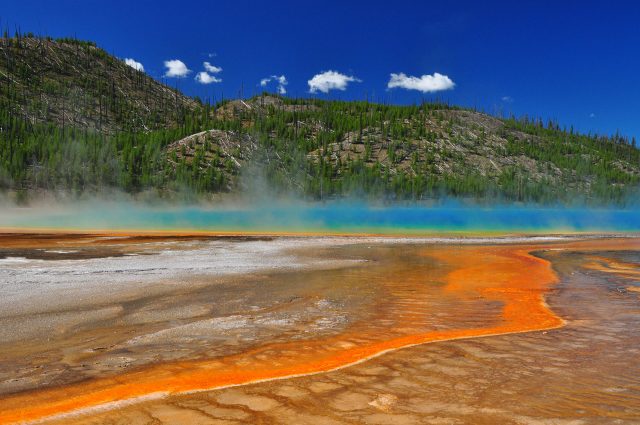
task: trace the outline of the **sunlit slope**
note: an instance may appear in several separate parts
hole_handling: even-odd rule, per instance
[[[404,106],[371,103],[290,99],[267,95],[245,100],[230,101],[217,110],[218,130],[203,134],[198,139],[188,138],[168,149],[177,161],[206,168],[211,164],[206,159],[230,138],[238,142],[244,134],[249,134],[255,146],[247,150],[239,149],[240,159],[237,169],[243,171],[242,157],[249,158],[257,145],[261,160],[260,172],[240,173],[252,177],[239,181],[249,186],[265,182],[276,192],[283,189],[315,199],[327,199],[346,196],[383,198],[393,200],[422,200],[446,196],[453,197],[542,202],[628,202],[626,196],[635,191],[640,173],[640,152],[635,146],[635,140],[619,136],[607,137],[581,135],[552,121],[495,117],[478,111],[438,103]],[[238,143],[248,148],[252,143]]]
[[[171,127],[180,124],[184,115],[198,107],[198,102],[155,80],[143,72],[137,71],[92,42],[73,39],[56,39],[23,35],[18,37],[0,38],[0,108],[4,129],[21,139],[34,129],[29,127],[35,124],[49,124],[65,131],[64,139],[69,143],[82,137],[73,133],[73,129],[108,134],[114,134],[120,131],[146,131]]]

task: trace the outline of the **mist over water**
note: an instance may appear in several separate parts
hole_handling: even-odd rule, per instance
[[[23,229],[114,230],[236,232],[275,233],[279,232],[310,233],[396,234],[471,233],[491,232],[498,233],[611,232],[640,232],[640,209],[545,208],[530,206],[507,206],[475,207],[452,204],[429,207],[421,206],[390,206],[380,207],[354,203],[307,204],[301,203],[246,205],[198,206],[179,207],[175,206],[153,206],[130,202],[88,201],[65,206],[35,206],[27,208],[11,207],[0,208],[0,228]]]

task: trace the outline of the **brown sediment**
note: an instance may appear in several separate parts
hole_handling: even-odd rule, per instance
[[[0,231],[0,248],[38,248],[55,246],[59,247],[70,246],[92,246],[115,245],[171,241],[176,242],[195,240],[209,240],[213,239],[232,240],[256,240],[267,241],[272,240],[275,235],[222,233],[217,232],[205,233],[167,232],[135,232],[131,233],[104,231],[106,232],[60,232],[42,233],[28,232],[4,233]]]
[[[419,255],[434,259],[441,264],[439,279],[445,283],[444,293],[457,302],[468,302],[479,308],[490,303],[500,305],[496,314],[479,315],[475,322],[465,324],[462,318],[452,317],[453,326],[434,329],[429,319],[428,308],[423,299],[428,293],[424,283],[425,267],[392,270],[382,284],[389,300],[378,305],[379,311],[370,322],[357,324],[338,335],[304,341],[268,343],[237,354],[213,359],[156,364],[111,377],[98,378],[61,387],[36,390],[7,396],[0,401],[1,422],[6,423],[31,421],[125,401],[139,399],[156,394],[178,394],[336,370],[400,348],[431,342],[549,329],[561,326],[564,322],[548,308],[544,301],[544,294],[558,281],[548,261],[534,256],[531,252],[549,247],[545,245],[510,245],[506,246],[433,246],[420,249]],[[571,243],[566,246],[578,245],[587,250],[590,243]]]
[[[423,230],[418,229],[414,230],[403,229],[396,231],[392,229],[382,229],[378,231],[359,231],[301,230],[216,230],[178,229],[144,229],[122,228],[87,229],[77,228],[45,227],[0,227],[0,236],[9,238],[13,236],[31,236],[38,238],[43,235],[52,238],[58,236],[79,237],[117,237],[130,238],[135,237],[164,238],[233,237],[246,237],[250,238],[275,237],[370,237],[391,238],[414,237],[422,238],[431,237],[520,237],[543,236],[575,237],[582,239],[592,237],[599,239],[607,237],[629,237],[630,233],[620,232],[600,233],[566,230],[560,229],[554,233],[550,233],[543,230],[538,231],[516,232],[506,233],[500,230],[486,230],[482,231],[470,230],[435,230],[431,229]]]
[[[585,264],[585,267],[595,270],[616,274],[633,279],[640,278],[640,268],[638,265],[600,256],[590,256],[591,262]]]
[[[584,264],[584,267],[592,270],[596,270],[602,272],[614,274],[627,280],[631,280],[637,284],[625,287],[626,291],[640,292],[640,286],[636,286],[640,281],[640,267],[639,265],[600,256],[591,256],[589,262]]]

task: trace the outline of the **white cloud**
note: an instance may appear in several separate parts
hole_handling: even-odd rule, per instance
[[[206,71],[207,71],[214,74],[218,73],[222,71],[222,68],[213,65],[208,62],[204,62],[203,65]]]
[[[511,103],[515,100],[510,96],[504,96],[500,99],[504,102],[507,103]]]
[[[164,65],[167,69],[165,76],[168,77],[184,77],[191,72],[187,67],[183,61],[177,59],[173,59],[175,60],[170,60],[164,61]]]
[[[362,81],[353,76],[348,76],[335,71],[326,71],[316,75],[308,81],[309,88],[311,93],[316,93],[319,91],[323,93],[327,93],[331,90],[335,89],[340,90],[345,90],[350,82],[358,82]]]
[[[436,72],[432,75],[422,75],[421,77],[409,76],[403,73],[396,74],[391,72],[390,79],[387,86],[389,89],[396,88],[403,88],[409,90],[417,90],[421,92],[426,93],[452,89],[456,84],[447,76]]]
[[[208,84],[222,82],[222,79],[216,77],[204,71],[202,71],[197,74],[195,78],[196,81],[202,84]]]
[[[277,82],[277,87],[278,93],[282,95],[286,94],[286,86],[288,82],[285,75],[277,76],[278,75],[273,75],[266,78],[261,79],[260,84],[262,87],[266,87],[271,81]]]
[[[139,71],[140,71],[144,72],[144,68],[142,64],[143,63],[138,62],[131,58],[125,58],[124,60],[125,64]]]

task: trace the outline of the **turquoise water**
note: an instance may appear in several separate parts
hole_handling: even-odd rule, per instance
[[[181,230],[235,232],[289,232],[413,234],[421,234],[455,232],[490,232],[503,233],[512,232],[535,233],[564,232],[640,232],[640,210],[539,208],[529,207],[492,207],[488,208],[449,206],[427,207],[387,207],[381,208],[354,204],[317,205],[295,204],[284,206],[230,207],[221,208],[209,207],[152,207],[133,204],[95,203],[64,208],[6,208],[0,211],[0,228],[37,228],[126,230],[130,229],[147,230]]]

